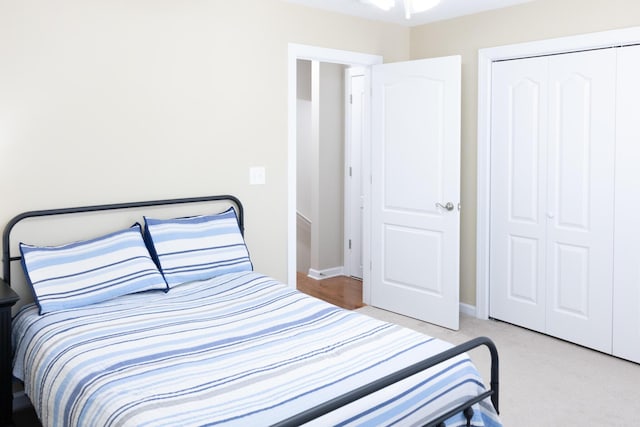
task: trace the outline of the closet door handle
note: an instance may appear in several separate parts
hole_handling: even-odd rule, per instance
[[[446,205],[442,205],[441,203],[437,202],[435,203],[436,207],[438,207],[451,211],[454,209],[454,204],[451,202],[447,202]]]

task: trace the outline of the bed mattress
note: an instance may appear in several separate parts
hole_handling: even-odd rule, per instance
[[[24,382],[25,390],[44,426],[247,426],[270,425],[452,346],[448,343],[402,327],[339,308],[296,291],[266,276],[252,272],[228,274],[204,281],[181,284],[167,292],[148,292],[123,296],[106,302],[40,315],[35,305],[23,307],[13,320],[14,376]],[[418,425],[484,390],[480,375],[468,357],[463,355],[321,417],[310,424],[320,425]],[[500,426],[498,419],[489,401],[475,406],[473,426]],[[461,415],[448,421],[447,425],[466,425]]]

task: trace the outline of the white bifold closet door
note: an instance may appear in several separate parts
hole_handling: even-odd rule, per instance
[[[610,49],[498,62],[493,64],[492,85],[490,308],[490,316],[604,351],[611,351],[613,258],[616,60],[616,50]]]
[[[546,291],[545,244],[547,218],[545,206],[547,181],[547,126],[546,111],[548,86],[547,79],[547,58],[532,58],[493,64],[492,81],[491,188],[490,316],[541,332],[546,331],[545,312]]]

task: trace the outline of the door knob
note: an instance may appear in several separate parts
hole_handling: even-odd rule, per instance
[[[454,206],[452,202],[447,202],[446,205],[442,205],[442,204],[437,202],[436,205],[436,207],[439,207],[445,209],[449,211],[452,211],[454,208]]]

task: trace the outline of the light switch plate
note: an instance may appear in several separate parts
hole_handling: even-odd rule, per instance
[[[250,184],[253,185],[262,185],[266,183],[266,172],[264,167],[250,167],[249,172]]]

